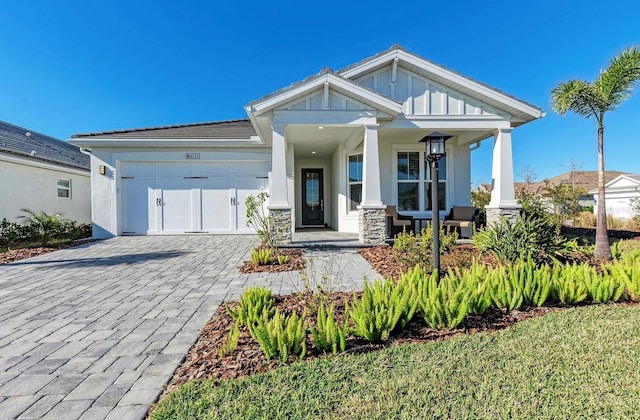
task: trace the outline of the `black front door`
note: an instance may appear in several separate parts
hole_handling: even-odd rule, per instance
[[[324,211],[323,188],[323,169],[302,169],[302,196],[303,200],[302,207],[302,225],[309,225],[324,226]]]

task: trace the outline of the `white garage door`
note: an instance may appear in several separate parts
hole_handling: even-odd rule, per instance
[[[267,172],[265,163],[164,163],[160,164],[127,162],[121,165],[122,234],[150,234],[204,232],[219,233],[252,233],[252,229],[246,226],[246,211],[245,200],[248,194],[257,195],[266,185]]]

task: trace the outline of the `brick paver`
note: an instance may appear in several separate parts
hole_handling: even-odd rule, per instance
[[[59,251],[0,267],[0,419],[29,418],[101,419],[114,418],[120,420],[144,418],[148,408],[157,398],[205,324],[223,301],[237,299],[245,288],[251,285],[265,286],[282,295],[304,289],[299,273],[274,273],[242,274],[237,270],[257,241],[254,236],[206,236],[119,237]],[[378,275],[353,249],[310,249],[304,256],[309,261],[305,276],[312,286],[324,281],[323,287],[347,290],[361,290],[363,277],[374,278]]]

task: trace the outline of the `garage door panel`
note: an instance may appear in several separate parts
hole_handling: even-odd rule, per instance
[[[135,177],[137,178],[142,177],[152,179],[155,183],[156,171],[156,164],[123,164],[121,170],[121,177]]]
[[[230,180],[232,176],[232,166],[227,164],[202,164],[196,166],[198,167],[197,172],[199,176],[204,176],[216,178],[226,178]]]
[[[163,179],[167,177],[174,177],[179,178],[187,176],[192,176],[192,164],[158,164],[159,170],[159,176]]]
[[[141,178],[137,179],[122,179],[123,203],[122,215],[123,219],[123,232],[142,234],[155,229],[155,215],[156,207],[154,206],[156,197],[156,192],[154,187],[155,179],[150,179]]]

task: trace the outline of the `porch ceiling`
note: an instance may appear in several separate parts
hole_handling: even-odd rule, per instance
[[[455,129],[408,129],[386,128],[382,125],[379,129],[379,134],[380,138],[392,138],[398,142],[404,142],[406,143],[417,142],[427,135],[434,131],[438,131],[455,136],[451,141],[455,141],[457,145],[463,145],[477,142],[493,136],[496,131],[487,129],[483,130]]]
[[[286,131],[287,142],[294,145],[294,155],[298,158],[330,158],[339,144],[361,141],[364,135],[363,126],[309,125],[288,125]]]

